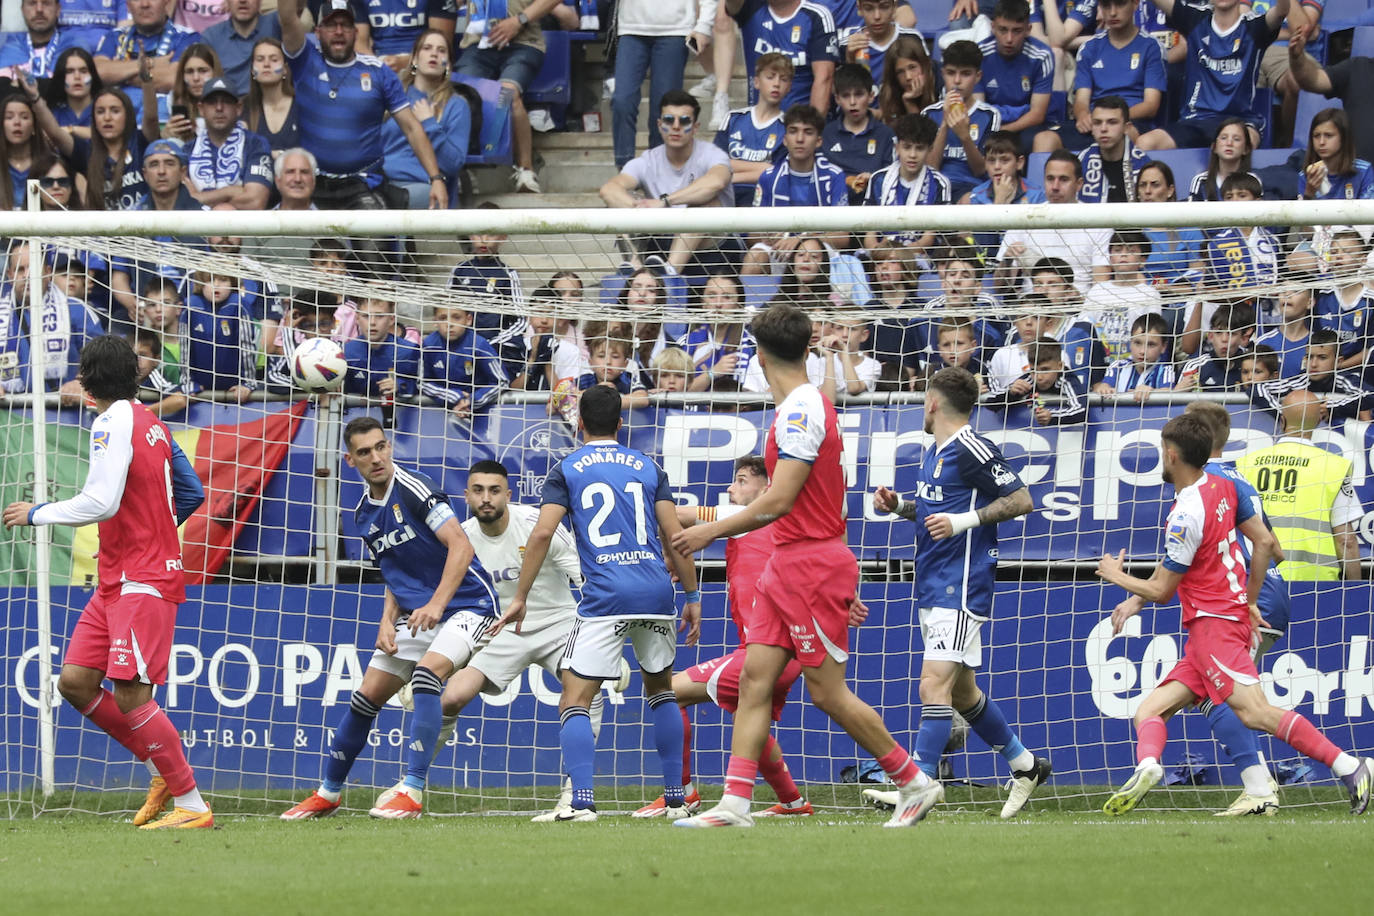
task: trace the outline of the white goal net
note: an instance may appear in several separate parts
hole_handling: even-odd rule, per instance
[[[625,439],[661,463],[681,505],[723,505],[737,460],[761,453],[772,410],[747,330],[751,314],[777,300],[801,305],[817,322],[810,374],[839,407],[848,487],[848,543],[860,565],[869,621],[851,634],[850,683],[908,747],[919,723],[920,636],[912,594],[921,566],[910,522],[873,510],[872,491],[885,485],[909,496],[923,449],[923,381],[944,364],[969,367],[986,390],[972,426],[1002,449],[1035,498],[1031,515],[1001,525],[994,608],[978,682],[1001,705],[1026,746],[1054,762],[1040,805],[1084,806],[1133,767],[1132,711],[1182,654],[1178,604],[1151,608],[1113,637],[1109,613],[1125,593],[1095,578],[1097,558],[1120,550],[1145,575],[1161,554],[1171,489],[1160,478],[1159,429],[1193,399],[1224,403],[1232,418],[1228,460],[1275,442],[1282,396],[1303,387],[1322,399],[1330,415],[1312,441],[1350,460],[1355,496],[1374,508],[1369,462],[1374,383],[1370,202],[997,207],[768,211],[571,211],[326,214],[11,214],[0,296],[0,502],[70,498],[84,482],[91,412],[72,380],[82,343],[101,332],[127,334],[145,358],[144,398],[158,409],[206,485],[207,502],[182,529],[189,595],[179,614],[168,683],[157,691],[216,810],[273,813],[318,782],[333,729],[373,652],[383,588],[352,518],[363,484],[342,459],[341,425],[365,412],[383,421],[400,466],[428,474],[448,493],[461,520],[468,467],[487,458],[507,467],[515,501],[537,505],[548,468],[574,447],[576,390],[606,381],[626,391]],[[8,813],[128,810],[141,797],[146,771],[57,696],[54,684],[65,642],[95,582],[95,527],[0,532],[0,779]],[[1289,625],[1261,661],[1264,687],[1277,706],[1301,710],[1346,750],[1374,748],[1371,588],[1363,581],[1292,581]],[[434,812],[524,811],[549,804],[560,780],[556,681],[535,667],[502,694],[472,701],[431,771],[427,807]],[[775,730],[793,773],[813,804],[855,808],[862,783],[882,778],[852,740],[807,703],[798,685]],[[638,674],[623,694],[607,689],[596,780],[627,809],[660,794],[659,770]],[[1164,804],[1221,806],[1238,777],[1200,714],[1184,713],[1171,722]],[[406,712],[389,704],[350,775],[346,805],[364,809],[403,773]],[[678,650],[678,670],[734,650],[721,544],[700,558],[706,614],[700,646]],[[291,379],[294,348],[316,335],[339,342],[350,365],[341,395],[310,398]],[[1334,801],[1325,769],[1264,738],[1260,744],[1289,805]],[[729,716],[707,703],[691,708],[694,779],[718,786],[728,754]],[[994,804],[1007,767],[973,736],[947,756],[946,776],[973,784],[969,802]],[[1365,513],[1313,563],[1367,574],[1374,513]]]

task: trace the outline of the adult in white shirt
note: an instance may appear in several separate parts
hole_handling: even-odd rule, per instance
[[[1027,274],[1031,266],[1042,257],[1060,257],[1073,268],[1076,288],[1086,294],[1093,283],[1109,279],[1109,246],[1111,229],[1017,229],[1006,232],[997,255],[996,287],[1006,295],[1015,295],[1028,288]],[[1074,203],[1083,184],[1082,165],[1073,153],[1060,149],[1050,154],[1044,166],[1043,186],[1047,204]]]

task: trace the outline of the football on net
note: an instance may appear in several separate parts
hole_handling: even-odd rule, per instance
[[[336,391],[342,387],[348,367],[342,351],[338,344],[327,338],[316,337],[305,341],[296,348],[292,363],[292,372],[295,383],[304,390],[314,394]]]

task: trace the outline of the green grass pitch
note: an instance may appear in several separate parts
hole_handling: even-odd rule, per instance
[[[127,815],[51,814],[17,817],[0,824],[0,910],[7,914],[60,913],[92,908],[101,913],[283,913],[553,913],[568,914],[665,913],[985,913],[1218,914],[1366,913],[1374,818],[1351,818],[1332,792],[1330,805],[1285,808],[1275,818],[1217,819],[1208,807],[1182,811],[1146,808],[1117,821],[1092,811],[1102,798],[1048,799],[1009,824],[998,820],[987,800],[956,791],[925,823],[906,830],[882,830],[886,815],[855,806],[825,811],[810,819],[759,822],[753,830],[694,831],[613,815],[590,824],[531,824],[522,816],[426,817],[416,821],[377,822],[358,811],[315,822],[283,823],[272,817],[286,802],[221,803],[215,831],[138,832]],[[1189,804],[1196,792],[1153,793],[1148,804]],[[357,789],[345,801],[357,807],[371,796]],[[855,798],[853,786],[834,793]]]

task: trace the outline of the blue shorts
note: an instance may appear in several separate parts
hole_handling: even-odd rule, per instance
[[[518,86],[522,92],[531,85],[541,68],[545,55],[544,51],[528,45],[512,44],[503,49],[470,47],[463,50],[456,67],[456,74],[495,80]]]
[[[1190,148],[1206,149],[1210,148],[1222,123],[1231,117],[1224,117],[1189,119],[1180,120],[1164,128],[1179,149]],[[1246,118],[1247,123],[1262,134],[1263,123],[1256,123],[1255,119]]]

